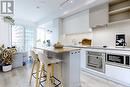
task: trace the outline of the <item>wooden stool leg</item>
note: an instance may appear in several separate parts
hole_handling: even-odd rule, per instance
[[[51,86],[50,79],[51,75],[52,65],[48,65],[47,68],[47,77],[45,87],[51,87],[50,84]]]
[[[54,64],[52,64],[52,67],[51,76],[55,77],[54,76]],[[54,81],[54,78],[51,78],[52,83],[54,83],[55,79]]]
[[[33,64],[30,77],[29,84],[31,84],[32,77],[34,69],[35,64],[35,60],[33,63]]]
[[[39,87],[42,75],[44,71],[44,64],[42,64],[40,74],[38,87]]]
[[[62,75],[62,63],[58,63],[57,65],[58,73],[57,71],[58,75],[58,78],[61,82],[61,86],[59,87],[65,87],[63,86]]]
[[[37,65],[36,78],[36,86],[34,87],[38,87],[39,82],[38,77],[39,79],[39,74],[40,62],[38,61]]]

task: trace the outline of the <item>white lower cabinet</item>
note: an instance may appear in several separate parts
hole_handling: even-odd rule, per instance
[[[129,84],[130,86],[130,69],[124,68],[119,67],[110,65],[106,65],[106,73],[105,74],[109,77],[116,81],[116,80],[124,84],[125,82],[125,84]]]
[[[64,83],[64,87],[80,87],[80,51],[79,50],[76,50],[68,52],[62,54],[62,61],[63,59],[62,66],[62,76]]]
[[[86,68],[86,55],[87,55],[85,50],[83,49],[81,49],[80,52],[80,60],[81,64],[80,62],[81,66],[80,64],[82,70],[83,67],[83,69]]]
[[[79,87],[80,86],[79,82],[80,84],[80,51],[71,51],[70,54],[70,74],[71,72],[70,77],[70,82],[73,83],[69,86],[72,87]]]
[[[105,63],[105,73],[99,72],[98,71],[91,68],[87,68],[86,65],[87,65],[86,62],[88,54],[86,53],[89,51],[99,52],[106,53],[111,53],[111,50],[101,50],[97,49],[99,50],[95,49],[81,49],[80,52],[81,53],[80,56],[80,64],[81,62],[80,66],[81,70],[86,71],[84,72],[91,73],[93,75],[101,77],[105,79],[110,80],[117,83],[124,85],[128,87],[130,87],[130,69],[127,65],[126,67],[124,66],[119,65],[121,66],[119,66],[115,64],[116,65],[112,64],[114,65],[110,65],[107,63]],[[122,55],[128,55],[130,54],[129,51],[121,51],[121,53],[118,52],[120,51],[114,50],[116,51],[112,51],[112,53],[117,53],[121,54],[122,52]]]

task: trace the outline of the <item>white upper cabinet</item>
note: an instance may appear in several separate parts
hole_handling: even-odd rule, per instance
[[[86,11],[80,12],[76,14],[69,16],[63,19],[63,33],[66,34],[71,34],[84,33],[91,32],[91,29],[89,27],[89,11],[88,10]]]
[[[89,13],[89,17],[90,27],[93,28],[101,27],[106,25],[106,23],[107,25],[109,20],[108,13],[108,3],[106,3],[92,8],[90,8]]]

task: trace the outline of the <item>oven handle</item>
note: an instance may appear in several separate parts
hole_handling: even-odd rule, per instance
[[[104,56],[100,56],[92,55],[88,55],[88,57],[91,56],[89,57],[94,57],[98,58],[101,57],[102,58]]]
[[[88,63],[88,65],[96,68],[97,66],[93,64]]]

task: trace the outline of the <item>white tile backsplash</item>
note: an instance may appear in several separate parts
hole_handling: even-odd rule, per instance
[[[119,23],[111,25],[110,25],[105,28],[94,29],[93,32],[93,45],[101,45],[99,46],[103,45],[106,45],[110,47],[114,47],[115,45],[116,34],[125,34],[126,36],[127,47],[130,47],[130,22],[125,22],[123,23]]]
[[[82,39],[87,38],[92,39],[92,45],[100,46],[104,46],[105,45],[111,47],[115,47],[115,44],[116,34],[125,34],[126,36],[127,47],[130,47],[130,22],[126,22],[122,23],[119,23],[110,25],[106,27],[95,29],[94,28],[92,33],[77,34],[67,35],[68,36],[63,35],[62,43],[69,45],[73,45],[75,41],[75,43],[77,43],[82,41]]]
[[[62,44],[63,43],[66,45],[74,45],[75,43],[75,45],[79,44],[79,42],[83,41],[81,40],[85,38],[92,39],[93,36],[92,33],[84,33],[82,34],[76,34],[64,35],[62,40]]]

